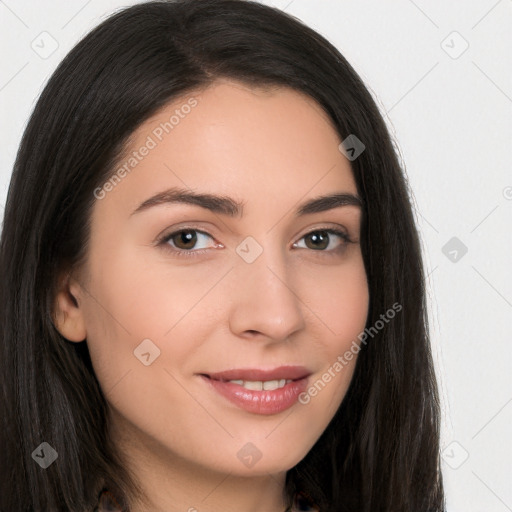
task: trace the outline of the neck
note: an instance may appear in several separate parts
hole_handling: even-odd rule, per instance
[[[117,449],[144,491],[146,498],[130,505],[130,512],[145,512],[149,510],[156,512],[172,512],[176,511],[199,512],[206,510],[213,512],[284,512],[287,507],[283,492],[285,483],[286,472],[253,476],[242,476],[220,472],[190,462],[172,453],[140,432],[127,431],[127,427],[118,430],[111,426]]]

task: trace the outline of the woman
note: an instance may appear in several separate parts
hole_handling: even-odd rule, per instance
[[[260,511],[444,511],[444,499],[439,460],[439,402],[428,337],[421,253],[406,183],[385,124],[364,84],[340,53],[321,36],[284,12],[255,3],[237,0],[179,1],[138,4],[113,15],[88,35],[65,58],[42,93],[22,139],[8,195],[0,251],[2,279],[2,449],[1,510]]]

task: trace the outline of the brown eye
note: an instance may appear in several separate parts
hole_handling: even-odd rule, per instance
[[[179,249],[192,249],[195,244],[196,244],[197,240],[197,235],[195,230],[183,230],[178,232],[171,235],[168,240],[172,240],[175,246]]]
[[[339,230],[333,229],[325,229],[321,230],[315,230],[303,236],[301,240],[304,239],[305,243],[305,247],[298,247],[301,248],[305,248],[317,251],[330,253],[343,248],[347,243],[351,242],[347,234]],[[335,238],[341,239],[341,242],[336,243]],[[334,241],[334,246],[330,243]],[[331,245],[330,249],[327,248]]]
[[[171,233],[163,238],[160,243],[167,246],[172,250],[178,253],[195,253],[200,252],[204,249],[208,249],[208,245],[197,248],[196,245],[207,242],[207,239],[213,240],[213,237],[207,233],[196,229],[188,228]],[[210,244],[210,247],[215,247],[215,245]]]
[[[306,244],[309,248],[314,249],[324,249],[328,247],[330,239],[328,233],[325,231],[317,231],[309,234],[305,236]],[[311,245],[307,243],[308,239],[311,243]]]

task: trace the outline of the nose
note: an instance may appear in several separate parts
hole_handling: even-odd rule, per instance
[[[291,268],[286,266],[282,254],[265,249],[257,259],[251,263],[243,261],[238,261],[234,273],[234,282],[229,323],[232,332],[238,336],[249,339],[262,338],[274,341],[282,341],[287,339],[295,332],[304,328],[303,304],[294,288],[293,273]]]

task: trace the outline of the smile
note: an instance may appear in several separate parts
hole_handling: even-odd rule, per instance
[[[307,383],[310,372],[302,366],[283,366],[272,370],[250,369],[240,369],[200,375],[209,388],[226,399],[232,404],[248,412],[264,415],[278,414],[288,409],[297,403],[298,397],[307,387]]]

